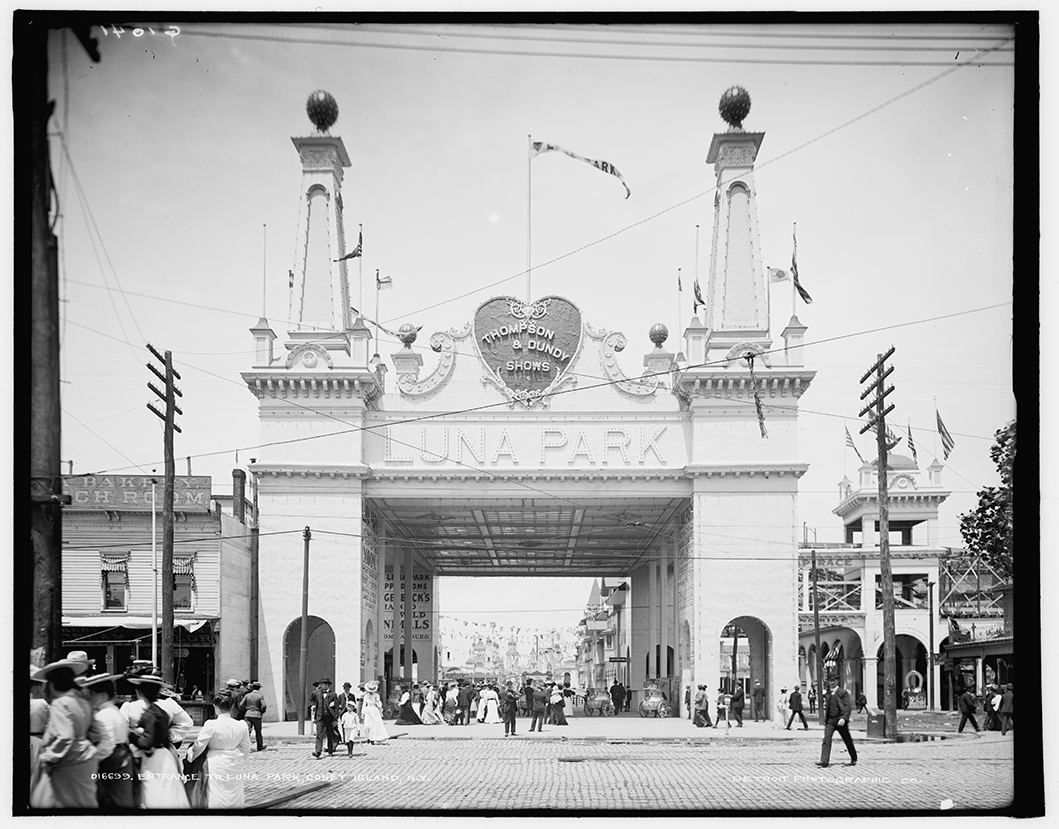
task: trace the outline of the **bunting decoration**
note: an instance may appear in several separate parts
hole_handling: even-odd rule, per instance
[[[762,438],[768,438],[760,392],[755,379],[753,366],[754,358],[754,354],[749,352],[744,356],[748,363],[751,382],[760,432]]]
[[[848,427],[845,427],[846,445],[854,450],[862,465],[864,464],[864,460],[848,430]]]
[[[538,141],[531,141],[530,158],[546,152],[560,152],[572,158],[588,163],[601,171],[612,175],[619,179],[626,191],[626,198],[631,197],[631,192],[621,174],[615,166],[605,161],[589,159],[556,145]]]
[[[700,306],[704,308],[706,307],[706,303],[702,297],[702,296],[698,280],[696,277],[693,287],[694,293],[693,313],[697,313]]]
[[[947,460],[954,446],[954,441],[951,435],[945,426],[941,418],[940,414],[936,409],[936,417],[937,429],[942,442],[944,460]]]
[[[916,448],[913,442],[910,425],[910,422],[907,426],[907,443],[912,455],[914,461],[918,468],[918,460]]]
[[[793,281],[795,288],[803,300],[807,304],[811,304],[812,298],[800,283],[796,258],[797,252],[796,229],[796,224],[793,236],[793,248],[791,270]]]

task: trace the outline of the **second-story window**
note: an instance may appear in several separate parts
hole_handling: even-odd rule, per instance
[[[173,604],[174,610],[194,610],[194,595],[196,586],[194,571],[194,555],[190,556],[174,556],[173,570],[174,574],[173,593]]]
[[[128,558],[126,554],[118,555],[101,555],[101,569],[102,609],[109,611],[125,611],[127,604],[128,570]]]

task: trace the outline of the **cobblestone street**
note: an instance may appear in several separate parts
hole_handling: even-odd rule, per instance
[[[898,744],[869,741],[854,733],[860,758],[857,767],[847,767],[848,755],[837,736],[829,769],[817,769],[822,732],[818,725],[808,732],[781,732],[766,724],[748,723],[745,730],[703,732],[677,719],[660,722],[624,718],[607,722],[609,736],[583,734],[601,726],[576,719],[568,729],[550,728],[543,734],[525,734],[527,721],[519,720],[520,736],[504,739],[501,726],[399,728],[387,722],[391,734],[406,733],[380,746],[358,745],[349,759],[344,746],[331,758],[314,759],[309,737],[274,736],[265,752],[251,754],[247,767],[247,808],[263,805],[297,788],[320,783],[329,784],[273,807],[293,811],[340,809],[369,810],[705,810],[971,810],[1003,808],[1013,799],[1013,737],[994,733],[947,735],[945,740]],[[273,731],[289,730],[291,723],[273,725]]]

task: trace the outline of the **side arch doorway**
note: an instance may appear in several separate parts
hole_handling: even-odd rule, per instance
[[[329,623],[320,617],[308,616],[308,641],[306,667],[306,685],[311,688],[313,682],[325,677],[335,680],[335,634]],[[284,721],[298,720],[298,711],[303,697],[308,695],[306,689],[299,690],[301,635],[301,618],[297,617],[289,624],[284,635]]]

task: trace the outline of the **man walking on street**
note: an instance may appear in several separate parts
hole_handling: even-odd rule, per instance
[[[615,681],[609,690],[614,708],[615,714],[623,710],[624,699],[625,695],[625,690],[621,684]]]
[[[698,727],[712,727],[712,722],[709,713],[709,699],[706,685],[700,683],[695,699],[695,715],[694,724]]]
[[[743,723],[742,718],[745,705],[745,693],[741,684],[737,684],[732,695],[731,706],[732,712],[737,722],[737,727],[743,727]]]
[[[1007,731],[1013,727],[1013,685],[1008,682],[1002,695],[1000,708],[1001,724],[1001,731],[1002,735],[1006,735]]]
[[[532,716],[531,725],[529,731],[532,732],[537,729],[538,733],[543,733],[543,725],[545,720],[549,696],[548,689],[542,681],[539,688],[535,688],[533,695]]]
[[[765,695],[765,690],[761,685],[760,680],[755,680],[755,684],[752,690],[752,698],[754,721],[757,722],[761,719],[765,719],[764,709]]]
[[[262,736],[262,718],[267,709],[267,705],[260,690],[261,685],[258,681],[251,682],[250,690],[243,699],[242,706],[248,730],[256,737],[257,752],[265,749]]]
[[[333,756],[335,748],[335,738],[334,725],[337,713],[337,696],[331,689],[331,678],[324,678],[313,684],[315,689],[310,698],[310,703],[314,710],[313,720],[315,727],[315,750],[312,757],[319,759],[322,753],[324,737],[326,737],[328,755]]]
[[[519,694],[513,687],[513,682],[509,680],[506,684],[506,689],[502,692],[500,702],[503,716],[505,731],[505,737],[509,735],[515,736],[516,732],[516,716],[518,704]]]
[[[826,715],[825,728],[820,761],[815,765],[825,768],[829,766],[832,738],[835,730],[841,735],[850,757],[849,766],[855,766],[857,762],[857,753],[849,731],[849,719],[852,712],[852,703],[848,691],[839,687],[839,681],[837,676],[832,675],[827,678],[830,692],[826,697]]]
[[[796,716],[800,718],[803,726],[803,730],[809,730],[807,722],[804,716],[800,689],[796,684],[788,697],[788,706],[791,713],[785,729],[790,731],[795,717]]]
[[[468,725],[471,719],[470,708],[473,695],[473,689],[470,684],[464,681],[459,687],[458,696],[459,716],[457,721],[459,724]]]
[[[974,729],[977,734],[980,730],[975,717],[977,710],[977,701],[969,688],[965,688],[964,692],[959,696],[959,710],[961,713],[961,719],[958,728],[958,733],[962,733],[965,725],[969,720]]]

